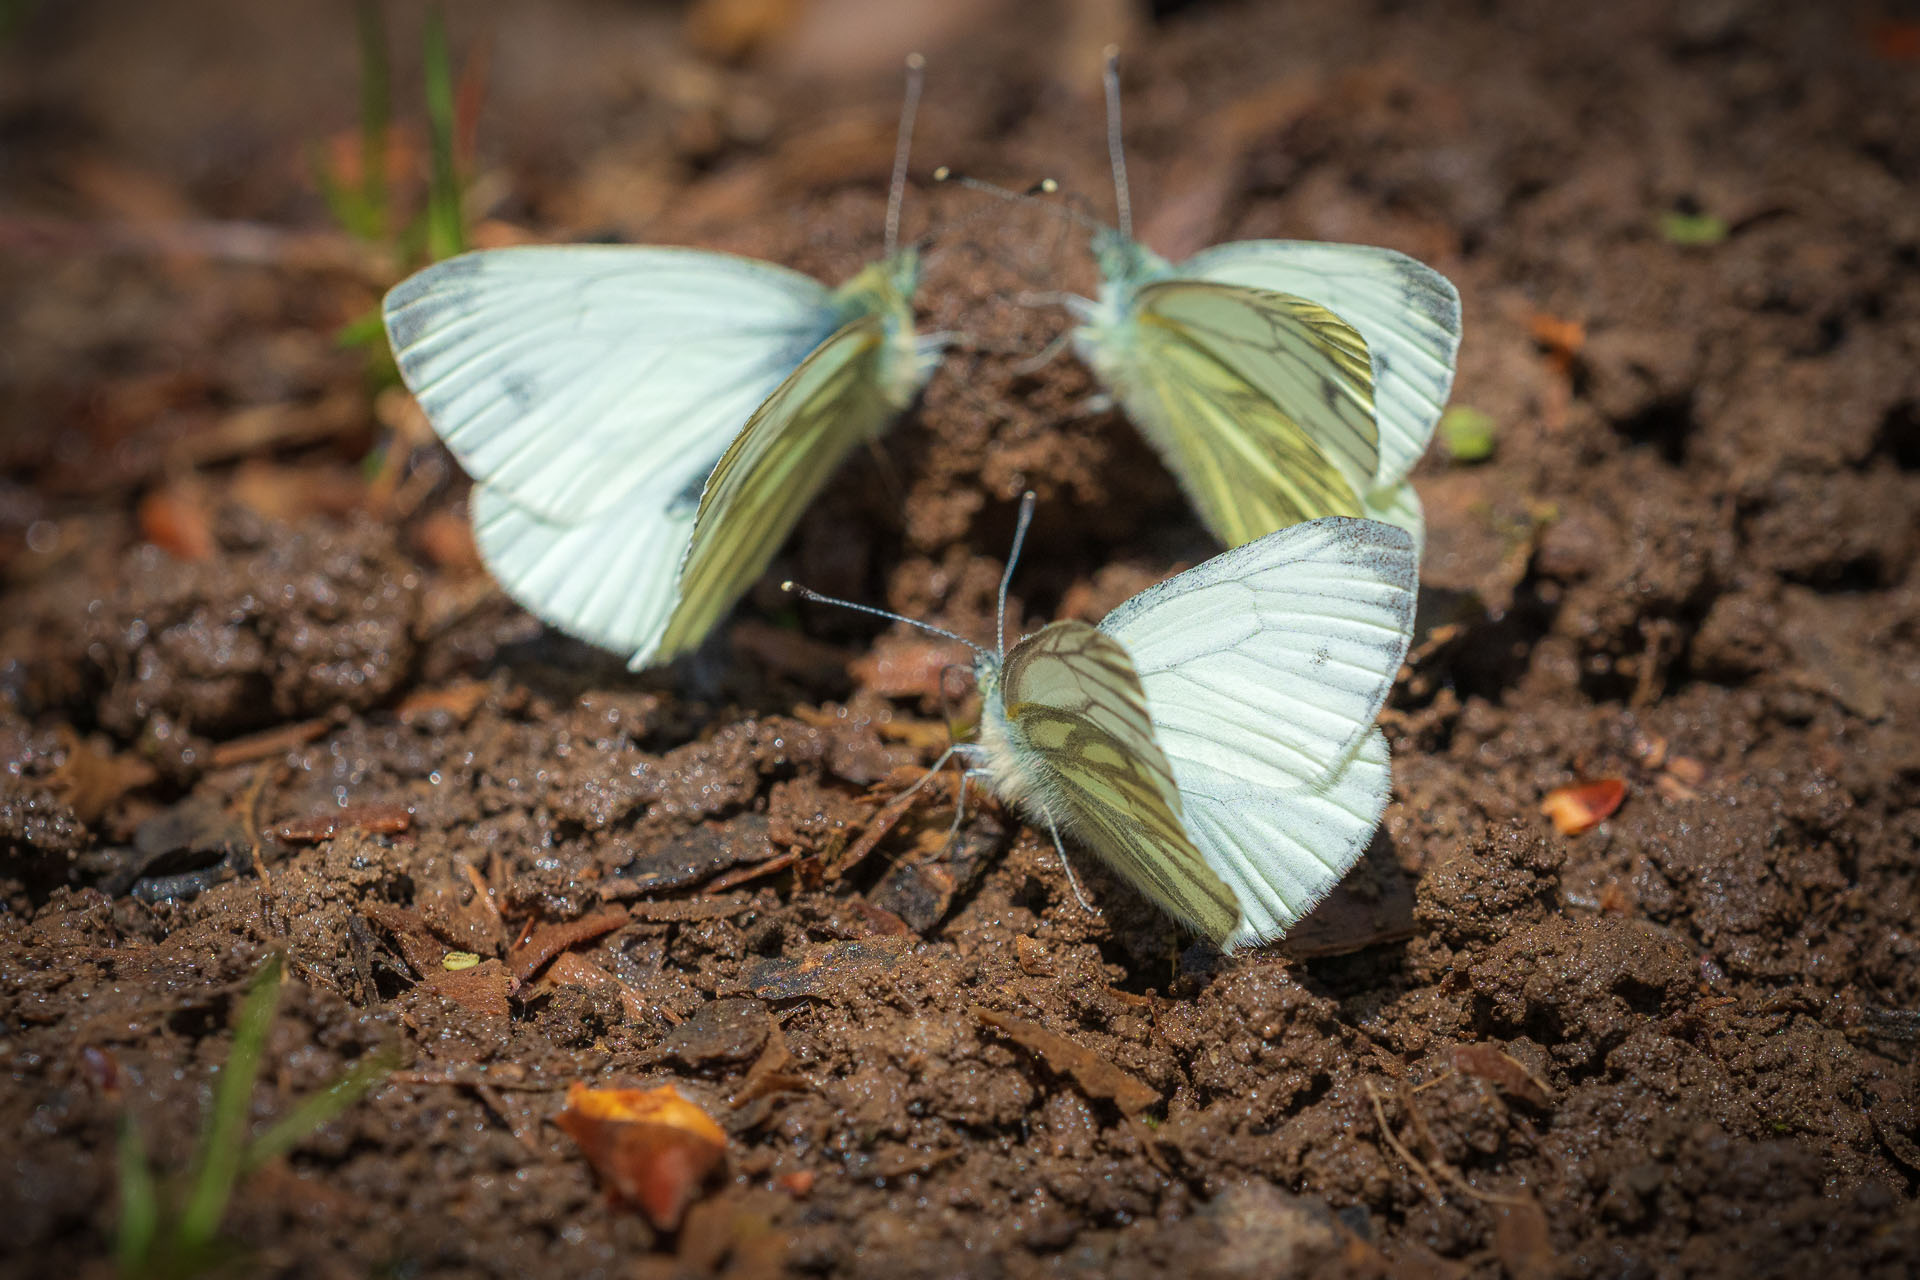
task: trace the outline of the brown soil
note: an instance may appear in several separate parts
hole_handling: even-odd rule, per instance
[[[167,1168],[186,1164],[246,977],[277,947],[293,973],[254,1106],[265,1120],[381,1043],[401,1047],[402,1074],[245,1185],[226,1227],[261,1270],[304,1275],[827,1274],[1901,1276],[1920,1266],[1920,1120],[1915,1111],[1920,722],[1920,28],[1868,10],[1729,4],[1191,7],[1121,32],[1109,6],[816,4],[735,70],[689,53],[678,14],[605,4],[456,6],[456,48],[492,39],[475,190],[489,241],[599,235],[734,248],[839,279],[876,252],[901,48],[924,41],[932,62],[917,158],[1023,184],[1044,173],[1108,208],[1094,67],[1105,39],[1126,35],[1130,150],[1144,237],[1166,253],[1261,234],[1391,243],[1459,282],[1468,325],[1456,398],[1499,424],[1492,460],[1426,463],[1428,631],[1389,712],[1396,794],[1369,862],[1287,948],[1220,962],[1084,862],[1099,917],[1077,907],[1045,842],[988,809],[943,853],[951,794],[910,810],[857,867],[843,854],[942,742],[937,649],[777,595],[784,575],[983,635],[1018,493],[1041,499],[1017,591],[1023,618],[1091,617],[1209,548],[1162,469],[1071,360],[1017,372],[1061,323],[1018,291],[1089,283],[1083,252],[1052,216],[920,188],[907,217],[936,243],[923,320],[967,335],[878,461],[855,458],[707,652],[647,677],[539,628],[487,587],[460,536],[463,486],[387,397],[375,419],[362,355],[332,342],[392,274],[326,225],[308,148],[355,125],[352,26],[339,5],[175,5],[31,6],[0,52],[0,573],[0,1132],[5,1271],[102,1273],[114,1233],[116,1125],[130,1112]],[[730,1131],[729,1170],[673,1236],[608,1203],[554,1116],[567,1084],[678,1085]],[[1586,835],[1559,836],[1538,811],[1553,787],[1621,777],[1625,806]],[[392,5],[396,67],[414,67],[418,10]],[[1719,218],[1724,240],[1676,244],[1668,214]],[[776,1087],[744,1086],[778,1036],[792,1057]],[[432,963],[449,948],[505,960],[460,979]],[[377,446],[407,466],[368,481]]]

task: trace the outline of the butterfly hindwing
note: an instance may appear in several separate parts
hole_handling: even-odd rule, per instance
[[[1142,285],[1135,293],[1134,319],[1125,350],[1097,362],[1115,370],[1121,401],[1156,442],[1217,536],[1235,546],[1289,524],[1328,515],[1360,515],[1359,494],[1369,482],[1378,457],[1366,349],[1357,332],[1322,307],[1288,295],[1203,282],[1168,280]]]
[[[694,530],[695,496],[618,508],[577,524],[555,524],[521,507],[489,485],[477,485],[469,499],[476,544],[488,569],[524,608],[551,625],[592,644],[626,655],[650,651],[675,606],[677,566]]]
[[[1389,795],[1389,755],[1385,737],[1376,727],[1365,733],[1345,762],[1321,783],[1278,792],[1234,782],[1178,761],[1174,766],[1182,781],[1188,829],[1209,863],[1233,891],[1241,906],[1241,923],[1226,943],[1227,950],[1280,938],[1336,885],[1367,850]]]
[[[1170,915],[1218,943],[1227,940],[1239,923],[1239,908],[1233,895],[1191,841],[1182,822],[1180,795],[1155,734],[1140,682],[1125,649],[1095,628],[1076,622],[1055,623],[1014,646],[1001,673],[999,685],[1012,745],[1034,802]]]

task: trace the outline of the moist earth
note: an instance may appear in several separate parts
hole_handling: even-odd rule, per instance
[[[363,1100],[243,1183],[224,1231],[260,1273],[458,1277],[535,1274],[1650,1276],[1909,1275],[1920,1264],[1916,782],[1920,777],[1920,132],[1920,26],[1890,10],[1755,4],[1316,6],[937,6],[775,5],[457,7],[453,45],[479,109],[468,208],[479,243],[594,238],[690,243],[754,254],[838,281],[878,254],[902,52],[920,42],[932,57],[915,159],[1109,209],[1097,51],[1123,39],[1133,193],[1144,239],[1170,257],[1225,239],[1282,236],[1391,244],[1459,284],[1467,332],[1454,399],[1495,424],[1491,457],[1429,456],[1417,474],[1430,525],[1419,638],[1387,713],[1395,792],[1368,860],[1286,944],[1231,959],[1208,954],[1088,859],[1076,865],[1098,914],[1079,906],[1045,838],[978,804],[950,841],[951,783],[887,809],[945,745],[958,694],[948,646],[781,596],[783,577],[985,638],[1020,493],[1039,495],[1014,617],[1088,619],[1213,549],[1158,461],[1070,358],[1031,363],[1065,321],[1028,293],[1093,286],[1082,233],[1054,213],[915,180],[905,226],[930,246],[920,321],[954,344],[916,411],[831,483],[761,583],[699,655],[644,676],[534,623],[489,585],[464,534],[465,484],[364,350],[334,341],[397,274],[393,257],[331,229],[311,173],[354,137],[354,35],[344,10],[197,0],[190,14],[27,5],[0,45],[0,370],[0,896],[0,1187],[8,1274],[106,1273],[117,1220],[117,1132],[130,1115],[165,1171],[189,1162],[249,977],[275,951],[289,973],[252,1108],[264,1123],[383,1046],[401,1066]],[[610,1202],[554,1117],[570,1083],[680,1089],[728,1131],[728,1163],[676,1232]],[[1541,814],[1556,787],[1620,781],[1619,810],[1572,836]],[[397,152],[421,163],[414,81],[401,73]],[[395,68],[417,66],[419,10],[392,5]]]

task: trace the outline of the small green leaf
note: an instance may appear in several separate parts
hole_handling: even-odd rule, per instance
[[[455,111],[453,77],[444,20],[438,6],[428,11],[424,40],[425,93],[429,120],[431,166],[426,221],[427,252],[431,259],[438,260],[459,254],[466,249],[461,187],[455,155]]]
[[[1484,461],[1493,454],[1497,441],[1497,426],[1490,415],[1468,406],[1453,406],[1446,410],[1439,421],[1438,428],[1445,449],[1456,462],[1469,463]]]
[[[378,347],[385,343],[385,331],[382,315],[379,309],[375,308],[341,326],[335,336],[336,345],[343,348]]]
[[[116,1244],[116,1260],[120,1274],[125,1277],[139,1276],[150,1266],[158,1233],[160,1212],[157,1186],[140,1130],[130,1114],[122,1114],[118,1141],[118,1180],[120,1205]]]
[[[197,1158],[188,1198],[177,1226],[177,1237],[186,1250],[195,1251],[214,1241],[243,1161],[250,1123],[251,1100],[271,1026],[279,1002],[283,960],[277,953],[264,964],[250,984],[238,1014],[227,1061],[217,1078],[212,1109]]]
[[[1671,244],[1684,247],[1702,247],[1716,245],[1727,239],[1730,229],[1725,220],[1711,214],[1668,211],[1660,216],[1658,223],[1660,235]]]

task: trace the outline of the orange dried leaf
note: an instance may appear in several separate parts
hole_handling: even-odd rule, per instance
[[[314,843],[329,839],[343,830],[355,829],[377,834],[397,834],[407,831],[411,824],[411,811],[403,804],[369,804],[349,807],[335,811],[322,813],[285,823],[274,829],[279,840],[290,843]]]
[[[396,708],[397,717],[405,723],[444,713],[458,723],[465,724],[492,691],[484,681],[470,680],[435,689],[419,690],[407,696]]]
[[[211,517],[202,495],[190,486],[178,486],[150,493],[139,502],[137,517],[142,538],[181,560],[198,561],[211,558],[216,550],[211,525]]]
[[[511,950],[508,957],[516,978],[523,982],[530,979],[553,958],[574,945],[597,938],[627,924],[632,918],[626,909],[618,907],[606,907],[588,916],[570,921],[544,925],[532,931]]]
[[[83,823],[94,824],[127,793],[155,782],[159,776],[152,765],[136,756],[111,754],[81,740],[70,730],[63,729],[61,733],[67,752],[65,760],[50,776],[49,785]]]
[[[1528,320],[1529,332],[1535,341],[1559,358],[1568,359],[1579,353],[1584,346],[1586,335],[1584,326],[1580,321],[1564,319],[1544,313],[1535,313]]]
[[[1551,1104],[1551,1090],[1523,1064],[1491,1044],[1474,1043],[1453,1046],[1452,1063],[1455,1070],[1464,1075],[1486,1081],[1502,1092],[1536,1107],[1545,1108]]]
[[[1617,777],[1559,787],[1548,793],[1541,805],[1541,813],[1550,819],[1561,834],[1569,836],[1583,834],[1614,813],[1624,801],[1627,788],[1624,780]]]
[[[1110,1100],[1126,1115],[1134,1116],[1161,1102],[1160,1092],[1092,1050],[1030,1021],[976,1006],[969,1010],[976,1019],[1001,1031],[1058,1073],[1070,1077],[1087,1096]]]
[[[709,1176],[724,1161],[727,1135],[701,1108],[667,1085],[653,1090],[594,1089],[577,1082],[569,1088],[566,1107],[554,1121],[575,1140],[613,1197],[639,1208],[657,1229],[673,1231]]]

